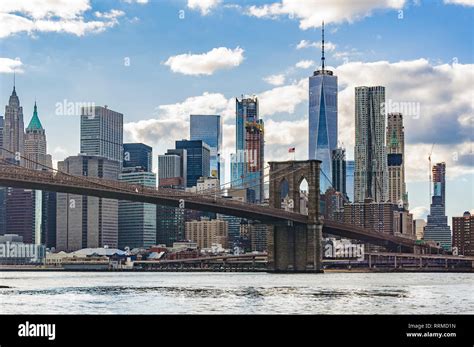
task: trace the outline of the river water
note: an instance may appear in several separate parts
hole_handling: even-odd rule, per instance
[[[137,273],[83,272],[0,272],[0,285],[10,288],[0,288],[0,314],[186,314],[474,314],[474,274],[438,273],[341,273],[307,274],[227,273],[170,273],[159,272]]]

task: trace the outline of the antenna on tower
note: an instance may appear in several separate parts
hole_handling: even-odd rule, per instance
[[[322,65],[322,71],[324,72],[325,67],[325,63],[324,48],[324,20],[322,23],[322,47],[321,45],[322,51],[322,55],[321,59]]]

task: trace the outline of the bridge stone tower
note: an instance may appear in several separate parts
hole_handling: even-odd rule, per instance
[[[291,203],[289,210],[300,213],[300,184],[305,178],[308,185],[308,199],[307,203],[308,225],[293,225],[291,221],[284,225],[278,224],[269,226],[268,241],[268,267],[270,272],[321,272],[322,254],[321,246],[322,232],[322,224],[319,219],[319,175],[321,161],[317,160],[270,162],[270,184],[269,191],[270,195],[269,206],[276,208],[282,208],[282,199],[286,197],[286,192]]]

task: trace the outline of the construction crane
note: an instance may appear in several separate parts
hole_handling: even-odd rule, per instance
[[[430,204],[431,199],[432,185],[432,169],[431,158],[433,151],[433,150],[435,143],[433,143],[431,149],[431,150],[428,157],[429,163],[429,200],[428,200]]]

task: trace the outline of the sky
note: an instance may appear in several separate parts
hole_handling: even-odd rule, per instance
[[[143,142],[153,147],[155,171],[158,156],[174,146],[174,140],[189,138],[189,114],[222,114],[224,121],[223,152],[226,162],[228,182],[229,156],[235,145],[235,98],[244,95],[258,95],[260,104],[260,115],[265,121],[265,160],[292,159],[287,148],[296,147],[296,159],[308,159],[308,78],[320,64],[321,24],[325,20],[326,36],[326,66],[338,76],[339,141],[347,150],[349,160],[353,158],[354,138],[354,86],[386,86],[387,110],[404,112],[406,147],[406,172],[410,209],[416,218],[425,218],[429,210],[429,154],[433,147],[432,162],[447,162],[447,213],[450,219],[468,210],[474,211],[474,115],[473,111],[474,89],[474,0],[280,0],[229,1],[223,0],[20,0],[1,0],[0,8],[0,103],[7,104],[16,71],[16,89],[24,110],[25,127],[31,118],[36,99],[39,115],[47,134],[48,151],[56,162],[79,152],[79,108],[84,104],[106,105],[111,109],[124,114],[124,141]]]

